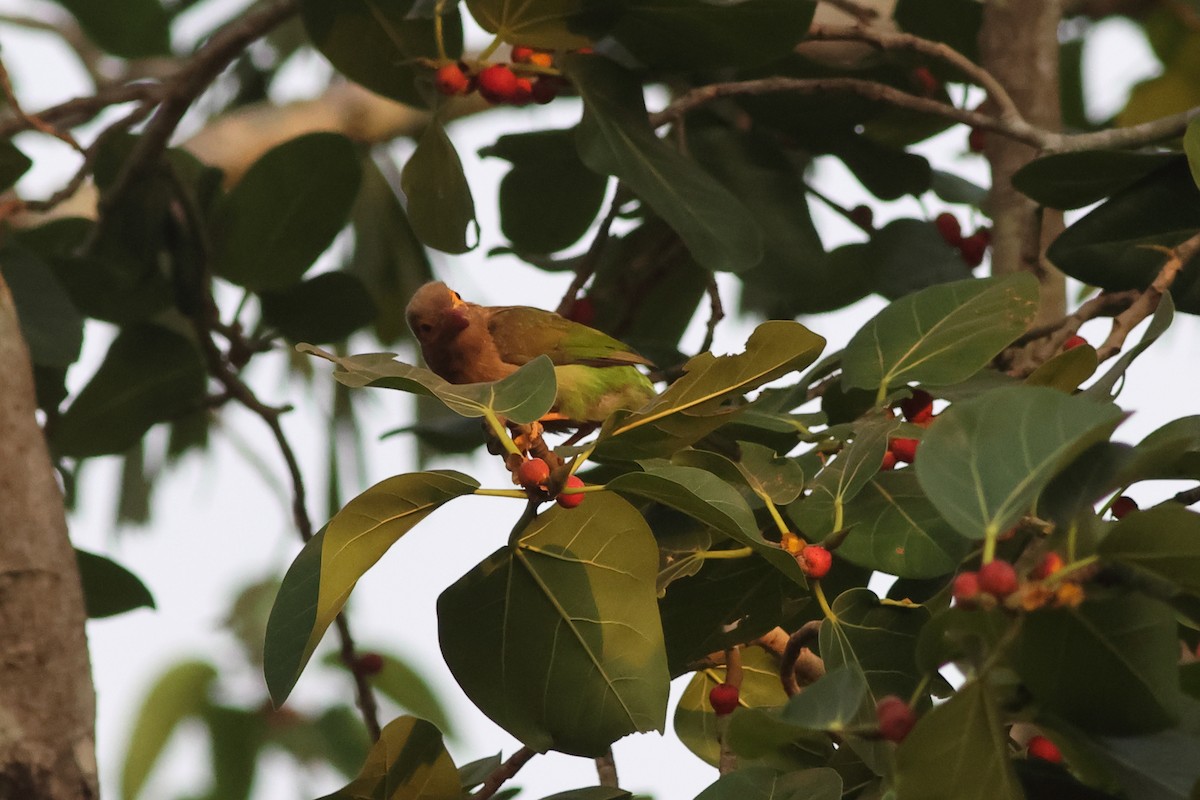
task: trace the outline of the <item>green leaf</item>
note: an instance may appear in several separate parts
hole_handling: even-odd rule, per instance
[[[709,699],[711,688],[725,681],[725,667],[719,666],[695,672],[677,704],[673,722],[674,729],[681,742],[696,756],[714,767],[719,764],[721,723],[713,712]],[[739,688],[739,706],[744,709],[768,709],[784,705],[788,698],[781,685],[778,673],[778,661],[761,648],[749,647],[742,650],[743,662],[742,684]],[[830,750],[827,744],[810,737],[808,744],[813,750],[806,751],[798,747],[791,755],[801,761],[807,758],[806,766],[815,766],[824,761]],[[782,744],[790,744],[797,735],[794,731]]]
[[[434,4],[411,0],[302,0],[301,11],[305,28],[312,42],[339,72],[374,92],[409,105],[426,108],[433,93],[431,69],[416,62],[419,58],[439,59],[435,35]],[[456,3],[445,3],[435,6],[442,14],[442,33],[447,57],[455,60],[462,52],[462,20]]]
[[[518,0],[467,0],[466,4],[469,12],[483,29],[510,43],[549,49],[573,49],[590,45],[590,40],[574,31],[587,3],[582,0],[541,0],[535,4]]]
[[[1167,580],[1191,594],[1200,594],[1200,516],[1177,504],[1166,504],[1129,515],[1120,521],[1100,542],[1098,553],[1102,559],[1116,562]]]
[[[126,749],[121,778],[121,796],[127,800],[135,800],[140,794],[146,781],[175,730],[184,720],[201,714],[209,705],[208,692],[217,675],[216,669],[205,661],[185,661],[176,664],[161,675],[147,694],[133,726]]]
[[[838,556],[858,565],[905,578],[930,578],[952,573],[971,547],[940,515],[921,489],[914,469],[878,473],[846,508],[844,525],[851,530],[837,550]]]
[[[973,539],[996,535],[1012,526],[1021,516],[1029,512],[1038,495],[1055,474],[1088,447],[1109,434],[1121,418],[1120,408],[1108,403],[1100,403],[1083,396],[1069,396],[1048,388],[1019,386],[999,389],[951,405],[926,432],[914,467],[923,490],[945,520],[964,536]]]
[[[762,258],[762,237],[756,221],[746,207],[731,193],[692,160],[658,138],[648,123],[640,79],[613,62],[598,55],[567,55],[563,68],[581,93],[585,108],[576,139],[583,163],[601,175],[614,175],[626,184],[679,234],[696,261],[708,269],[738,272],[756,265]]]
[[[404,715],[387,724],[370,750],[358,776],[341,790],[325,796],[320,800],[461,800],[463,793],[454,762],[444,746],[440,732],[431,722]]]
[[[105,557],[76,548],[75,553],[85,599],[87,616],[92,619],[112,616],[141,607],[156,608],[155,603],[149,591],[139,578],[127,569]]]
[[[447,737],[454,738],[453,729],[449,718],[427,680],[406,661],[397,656],[366,647],[359,641],[357,650],[361,653],[369,652],[379,655],[382,660],[382,667],[379,672],[371,676],[370,683],[375,690],[410,713],[433,724]],[[323,660],[324,664],[350,672],[351,668],[343,659],[340,652],[328,652]]]
[[[499,197],[502,231],[516,250],[534,253],[551,253],[570,247],[586,233],[600,210],[608,184],[607,178],[588,169],[581,161],[574,142],[575,129],[558,129],[504,135],[495,144],[480,151],[480,155],[498,157],[510,161],[513,167],[500,182]]]
[[[55,452],[63,456],[82,458],[126,451],[154,424],[181,416],[202,404],[206,385],[205,370],[198,352],[190,340],[165,328],[147,323],[124,328],[111,345],[101,365],[55,425],[52,441]]]
[[[769,499],[777,505],[786,505],[794,501],[804,488],[804,473],[798,462],[794,459],[777,455],[773,449],[753,442],[739,441],[740,459],[735,463],[738,469],[756,493]]]
[[[947,244],[933,223],[920,219],[895,219],[871,234],[871,239],[866,245],[864,257],[871,268],[871,288],[890,300],[897,300],[920,290],[955,281],[971,281],[971,271],[957,250]]]
[[[899,797],[953,798],[957,800],[1024,800],[1025,796],[1015,776],[1007,750],[1007,735],[1002,717],[988,688],[981,680],[970,682],[945,703],[934,708],[924,715],[896,751],[895,787]]]
[[[552,407],[556,393],[553,365],[548,357],[540,356],[500,381],[474,384],[451,384],[430,371],[395,361],[391,353],[366,354],[357,356],[340,357],[306,344],[298,344],[295,349],[326,359],[338,365],[333,375],[338,382],[353,388],[368,387],[389,388],[437,398],[451,410],[464,417],[479,417],[491,412],[519,424],[530,423],[542,417]]]
[[[614,414],[605,424],[595,450],[597,457],[632,459],[657,456],[665,440],[670,442],[670,453],[693,443],[729,419],[732,410],[722,407],[723,401],[804,368],[814,361],[824,347],[825,340],[798,323],[790,321],[768,321],[758,326],[747,341],[745,353],[718,357],[706,352],[691,359],[684,366],[684,375],[640,411]]]
[[[0,141],[0,192],[12,187],[22,175],[26,173],[33,163],[28,157],[9,140]]]
[[[855,724],[867,699],[868,687],[863,673],[856,666],[842,666],[830,671],[784,703],[776,703],[781,708],[739,710],[730,720],[728,735],[729,746],[741,757],[759,758],[807,733],[818,732],[842,733]]]
[[[595,756],[605,753],[612,742],[629,733],[663,729],[669,685],[666,659],[655,597],[657,551],[652,534],[640,514],[620,497],[606,492],[592,494],[576,509],[553,507],[539,515],[510,545],[499,550],[445,591],[438,600],[439,633],[444,659],[467,696],[495,722],[534,750],[554,749],[576,755]]]
[[[1168,422],[1148,435],[1134,448],[1133,459],[1121,472],[1118,485],[1128,484],[1143,480],[1183,479],[1200,480],[1200,416],[1188,416]]]
[[[581,788],[559,792],[541,799],[544,800],[621,800],[632,797],[631,793],[616,787],[598,786],[588,786]]]
[[[1013,185],[1020,191],[1046,207],[1068,210],[1081,208],[1104,199],[1134,183],[1178,157],[1175,153],[1138,153],[1126,151],[1085,151],[1073,153],[1058,153],[1035,159],[1024,166],[1013,175]]]
[[[1117,193],[1066,229],[1048,248],[1047,257],[1065,273],[1087,284],[1108,290],[1145,289],[1163,267],[1166,256],[1157,248],[1177,246],[1200,230],[1200,191],[1193,180],[1185,158],[1178,158]],[[1200,262],[1194,260],[1178,273],[1171,288],[1178,309],[1187,313],[1200,313]]]
[[[781,773],[769,767],[749,767],[737,770],[721,777],[698,795],[695,800],[839,800],[842,796],[842,779],[835,770],[827,768]]]
[[[401,187],[407,199],[409,220],[416,235],[425,245],[453,254],[465,253],[476,245],[468,242],[472,226],[476,227],[474,202],[459,156],[441,123],[435,120],[427,126],[401,174]]]
[[[896,419],[880,414],[876,414],[855,424],[853,441],[847,446],[808,483],[809,495],[788,507],[788,515],[807,539],[818,539],[848,526],[844,518],[844,506],[856,497],[878,472],[892,435],[901,425]]]
[[[73,303],[66,289],[56,276],[51,266],[31,251],[18,246],[0,249],[0,272],[11,293],[21,327],[21,333],[28,347],[32,363],[36,366],[66,368],[78,359],[82,347],[84,319]]]
[[[356,196],[361,178],[361,163],[355,147],[346,137],[337,134],[320,132],[299,136],[275,147],[258,159],[230,192],[216,214],[214,244],[216,255],[213,265],[215,274],[253,291],[284,289],[296,283],[345,225]]]
[[[740,494],[727,483],[706,470],[685,466],[649,467],[641,472],[628,472],[608,482],[605,488],[624,496],[652,500],[684,513],[738,540],[759,539],[758,528],[752,512]]]
[[[1194,182],[1200,188],[1200,123],[1194,117],[1189,123],[1184,136],[1183,143],[1189,166]]]
[[[953,173],[934,170],[932,174],[931,188],[938,197],[947,203],[971,205],[978,208],[983,206],[987,198],[987,190]]]
[[[874,592],[864,586],[845,591],[836,598],[831,607],[833,614],[823,622],[820,632],[820,650],[828,670],[847,665],[860,669],[866,678],[872,709],[876,700],[891,693],[906,698],[913,694],[920,680],[916,665],[915,654],[918,634],[931,616],[926,606],[909,606],[881,602]]]
[[[946,43],[969,59],[978,62],[978,33],[982,23],[983,11],[975,0],[899,0],[895,6],[894,15],[902,30],[922,38]],[[954,72],[955,80],[962,80],[961,74]]]
[[[248,800],[254,780],[259,755],[268,733],[267,719],[257,711],[211,704],[202,710],[201,716],[207,728],[211,749],[213,783],[210,793],[210,797],[224,800]]]
[[[105,51],[119,57],[131,59],[170,55],[170,16],[159,0],[115,0],[105,3],[97,3],[90,0],[56,0],[65,8],[72,13],[89,39]]]
[[[911,381],[932,385],[959,383],[974,374],[1028,327],[1037,309],[1037,279],[1027,272],[1016,275],[986,279],[975,279],[933,286],[893,302],[854,335],[843,353],[843,382],[850,387],[882,390]]]
[[[1037,367],[1024,381],[1027,386],[1044,386],[1068,393],[1074,392],[1081,384],[1095,373],[1099,363],[1095,348],[1088,345],[1081,345],[1059,353]]]
[[[632,0],[622,4],[620,15],[608,33],[646,67],[672,70],[711,69],[723,67],[748,67],[771,62],[788,54],[807,33],[816,7],[815,2],[788,0],[738,0],[726,3],[695,2],[691,0]]]
[[[1077,609],[1043,609],[1027,617],[1015,649],[1014,664],[1022,681],[1046,713],[1056,714],[1081,727],[1103,735],[1127,735],[1157,731],[1172,725],[1178,717],[1179,689],[1177,625],[1169,606],[1133,591],[1120,596],[1087,601]]]
[[[264,323],[274,328],[291,341],[304,341],[326,343],[344,340],[352,333],[372,322],[376,315],[376,308],[370,295],[360,280],[348,272],[326,272],[278,291],[261,293],[260,298]]]
[[[340,611],[358,580],[396,541],[445,502],[474,491],[480,484],[468,476],[452,471],[433,471],[395,476],[378,483],[349,502],[299,553],[285,576],[268,622],[264,660],[264,670],[268,688],[277,707],[284,702],[332,620]]]

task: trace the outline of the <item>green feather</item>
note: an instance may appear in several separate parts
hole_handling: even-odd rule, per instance
[[[553,313],[530,307],[515,306],[490,308],[488,327],[501,358],[508,363],[523,364],[543,354],[548,355],[556,365],[586,365],[600,367],[640,364],[653,365],[650,361],[630,350],[627,345],[601,332]]]
[[[632,366],[605,367],[601,368],[576,364],[555,367],[555,373],[558,384],[556,411],[571,420],[580,421],[602,421],[618,409],[639,409],[657,394],[648,378]]]

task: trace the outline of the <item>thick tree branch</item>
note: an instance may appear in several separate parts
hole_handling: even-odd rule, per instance
[[[85,628],[85,604],[75,554],[69,541],[63,499],[36,415],[35,389],[30,359],[8,286],[0,276],[0,391],[0,707],[4,714],[0,727],[0,797],[36,800],[87,800],[98,796],[94,740],[95,701]]]

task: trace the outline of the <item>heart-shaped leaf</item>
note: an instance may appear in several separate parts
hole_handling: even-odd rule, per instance
[[[457,770],[443,743],[441,732],[429,721],[410,716],[403,716],[389,722],[381,731],[379,740],[373,744],[357,777],[342,789],[325,796],[320,800],[461,800],[463,793]]]
[[[662,730],[665,720],[669,678],[655,595],[658,556],[654,538],[641,515],[621,497],[605,492],[591,495],[575,509],[553,507],[536,517],[511,545],[503,547],[442,593],[438,602],[439,637],[446,663],[467,695],[491,719],[534,750],[554,749],[577,755],[599,756],[616,740],[632,732]]]

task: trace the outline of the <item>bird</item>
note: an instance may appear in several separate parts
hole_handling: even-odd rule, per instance
[[[617,409],[638,410],[656,395],[652,382],[636,366],[653,367],[653,363],[623,343],[599,331],[546,310],[525,306],[483,306],[466,301],[443,282],[433,281],[416,290],[406,309],[406,318],[429,369],[452,384],[497,381],[541,355],[549,356],[554,365],[557,384],[557,398],[549,413],[539,421],[550,430],[591,427],[601,423]]]

